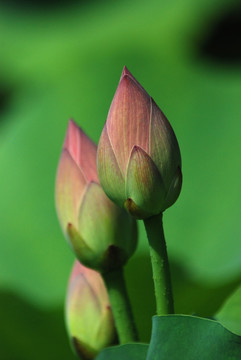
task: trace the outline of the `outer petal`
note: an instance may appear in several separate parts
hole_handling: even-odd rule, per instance
[[[178,166],[181,167],[181,158],[180,151],[176,137],[172,128],[169,122],[165,116],[152,99],[151,121],[150,126],[150,147],[149,152],[150,156],[155,163],[159,170],[161,174],[166,187],[168,189]]]
[[[62,227],[66,232],[66,225],[70,222],[77,226],[78,213],[82,197],[85,190],[86,185],[86,181],[82,173],[72,158],[68,151],[65,148],[62,152],[58,168],[56,182],[56,205],[58,217]]]
[[[97,161],[98,173],[100,182],[104,190],[110,199],[111,199],[120,206],[124,206],[123,205],[125,198],[125,191],[124,178],[121,172],[118,164],[109,138],[107,132],[106,125],[103,130],[98,144]]]
[[[165,201],[165,209],[169,207],[173,204],[174,204],[178,197],[180,193],[182,185],[182,173],[180,167],[178,167],[172,181],[167,194]]]
[[[69,284],[66,305],[66,320],[70,337],[77,353],[82,357],[90,359],[94,358],[101,349],[112,344],[115,338],[115,332],[112,314],[107,292],[103,281],[99,273],[85,267],[76,261],[73,268]]]
[[[96,253],[89,246],[81,236],[78,231],[72,223],[68,223],[66,231],[67,233],[67,237],[69,241],[70,245],[78,260],[84,265],[88,266],[88,264],[92,263],[95,261],[96,257]]]
[[[150,98],[147,94],[134,78],[128,72],[122,76],[118,86],[108,114],[106,125],[109,137],[116,157],[119,165],[124,175],[126,174],[128,160],[132,149],[134,145],[141,146],[147,153],[149,146],[149,140],[148,136],[149,132],[150,112]]]
[[[136,234],[133,234],[133,221],[126,212],[118,207],[107,197],[99,184],[91,183],[88,187],[84,196],[79,213],[79,229],[81,236],[85,241],[88,246],[95,253],[96,259],[87,265],[92,268],[102,271],[112,268],[118,267],[124,264],[134,251],[136,246]]]
[[[70,120],[68,126],[67,132],[64,144],[64,148],[68,150],[71,155],[73,159],[82,171],[85,177],[87,182],[94,181],[98,182],[97,170],[96,165],[96,155],[97,147],[91,140],[73,120]]]
[[[135,215],[133,212],[135,212],[135,208],[136,206],[136,216],[139,218],[143,218],[151,216],[160,213],[163,206],[163,203],[166,193],[162,178],[156,166],[152,160],[147,154],[144,150],[139,147],[135,146],[132,151],[128,167],[126,185],[126,197],[132,200],[135,205],[129,203],[131,206],[131,211],[132,215]]]

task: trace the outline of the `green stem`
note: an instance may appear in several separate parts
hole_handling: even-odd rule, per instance
[[[174,309],[172,292],[171,281],[168,259],[166,244],[163,229],[162,218],[162,214],[160,214],[144,220],[144,222],[148,238],[149,243],[151,260],[152,264],[153,277],[155,293],[156,301],[156,307],[157,315],[161,315],[170,314],[174,313]]]
[[[125,284],[122,267],[120,270],[116,270],[105,274],[103,276],[109,295],[116,327],[119,338],[120,344],[124,344],[130,342],[137,341],[137,332],[135,326],[131,308]]]

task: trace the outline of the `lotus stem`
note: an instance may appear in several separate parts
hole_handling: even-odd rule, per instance
[[[145,219],[144,222],[145,226],[149,243],[150,253],[152,266],[154,286],[155,291],[156,303],[156,309],[157,315],[174,314],[174,308],[172,291],[171,280],[168,258],[166,245],[163,228],[162,218],[162,214]]]
[[[119,339],[120,344],[123,344],[138,341],[137,331],[135,325],[131,307],[129,299],[127,292],[122,268],[119,270],[111,271],[103,275],[104,280],[108,291],[113,314],[116,327]]]

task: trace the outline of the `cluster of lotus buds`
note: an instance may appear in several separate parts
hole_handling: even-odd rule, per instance
[[[74,121],[70,119],[59,163],[56,182],[56,205],[58,217],[64,234],[77,258],[73,268],[68,288],[66,307],[66,320],[71,341],[77,353],[84,359],[92,359],[102,348],[111,344],[117,339],[109,298],[101,275],[120,269],[134,253],[137,243],[137,232],[136,219],[145,219],[161,213],[175,202],[179,195],[182,183],[181,158],[178,143],[170,123],[154,101],[125,67],[108,114],[107,120],[100,138],[98,148],[78,126]]]

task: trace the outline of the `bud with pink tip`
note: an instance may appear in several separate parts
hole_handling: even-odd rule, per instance
[[[97,147],[72,120],[70,120],[57,172],[56,187],[56,207],[61,226],[69,242],[77,257],[84,265],[102,272],[106,272],[121,267],[129,258],[133,253],[136,247],[137,239],[136,223],[125,211],[114,204],[106,195],[99,184],[96,166],[96,155]]]
[[[116,339],[116,335],[112,313],[107,291],[101,276],[98,272],[85,267],[77,261],[75,261],[69,282],[66,303],[66,319],[67,327],[70,339],[75,351],[80,357],[82,359],[92,359],[105,347],[112,345]]]
[[[181,158],[178,143],[172,127],[165,116],[153,100],[125,67],[111,105],[105,126],[102,132],[98,147],[98,173],[101,185],[108,196],[121,207],[125,207],[131,214],[138,218],[147,218],[162,212],[173,204],[178,198],[182,186]]]

